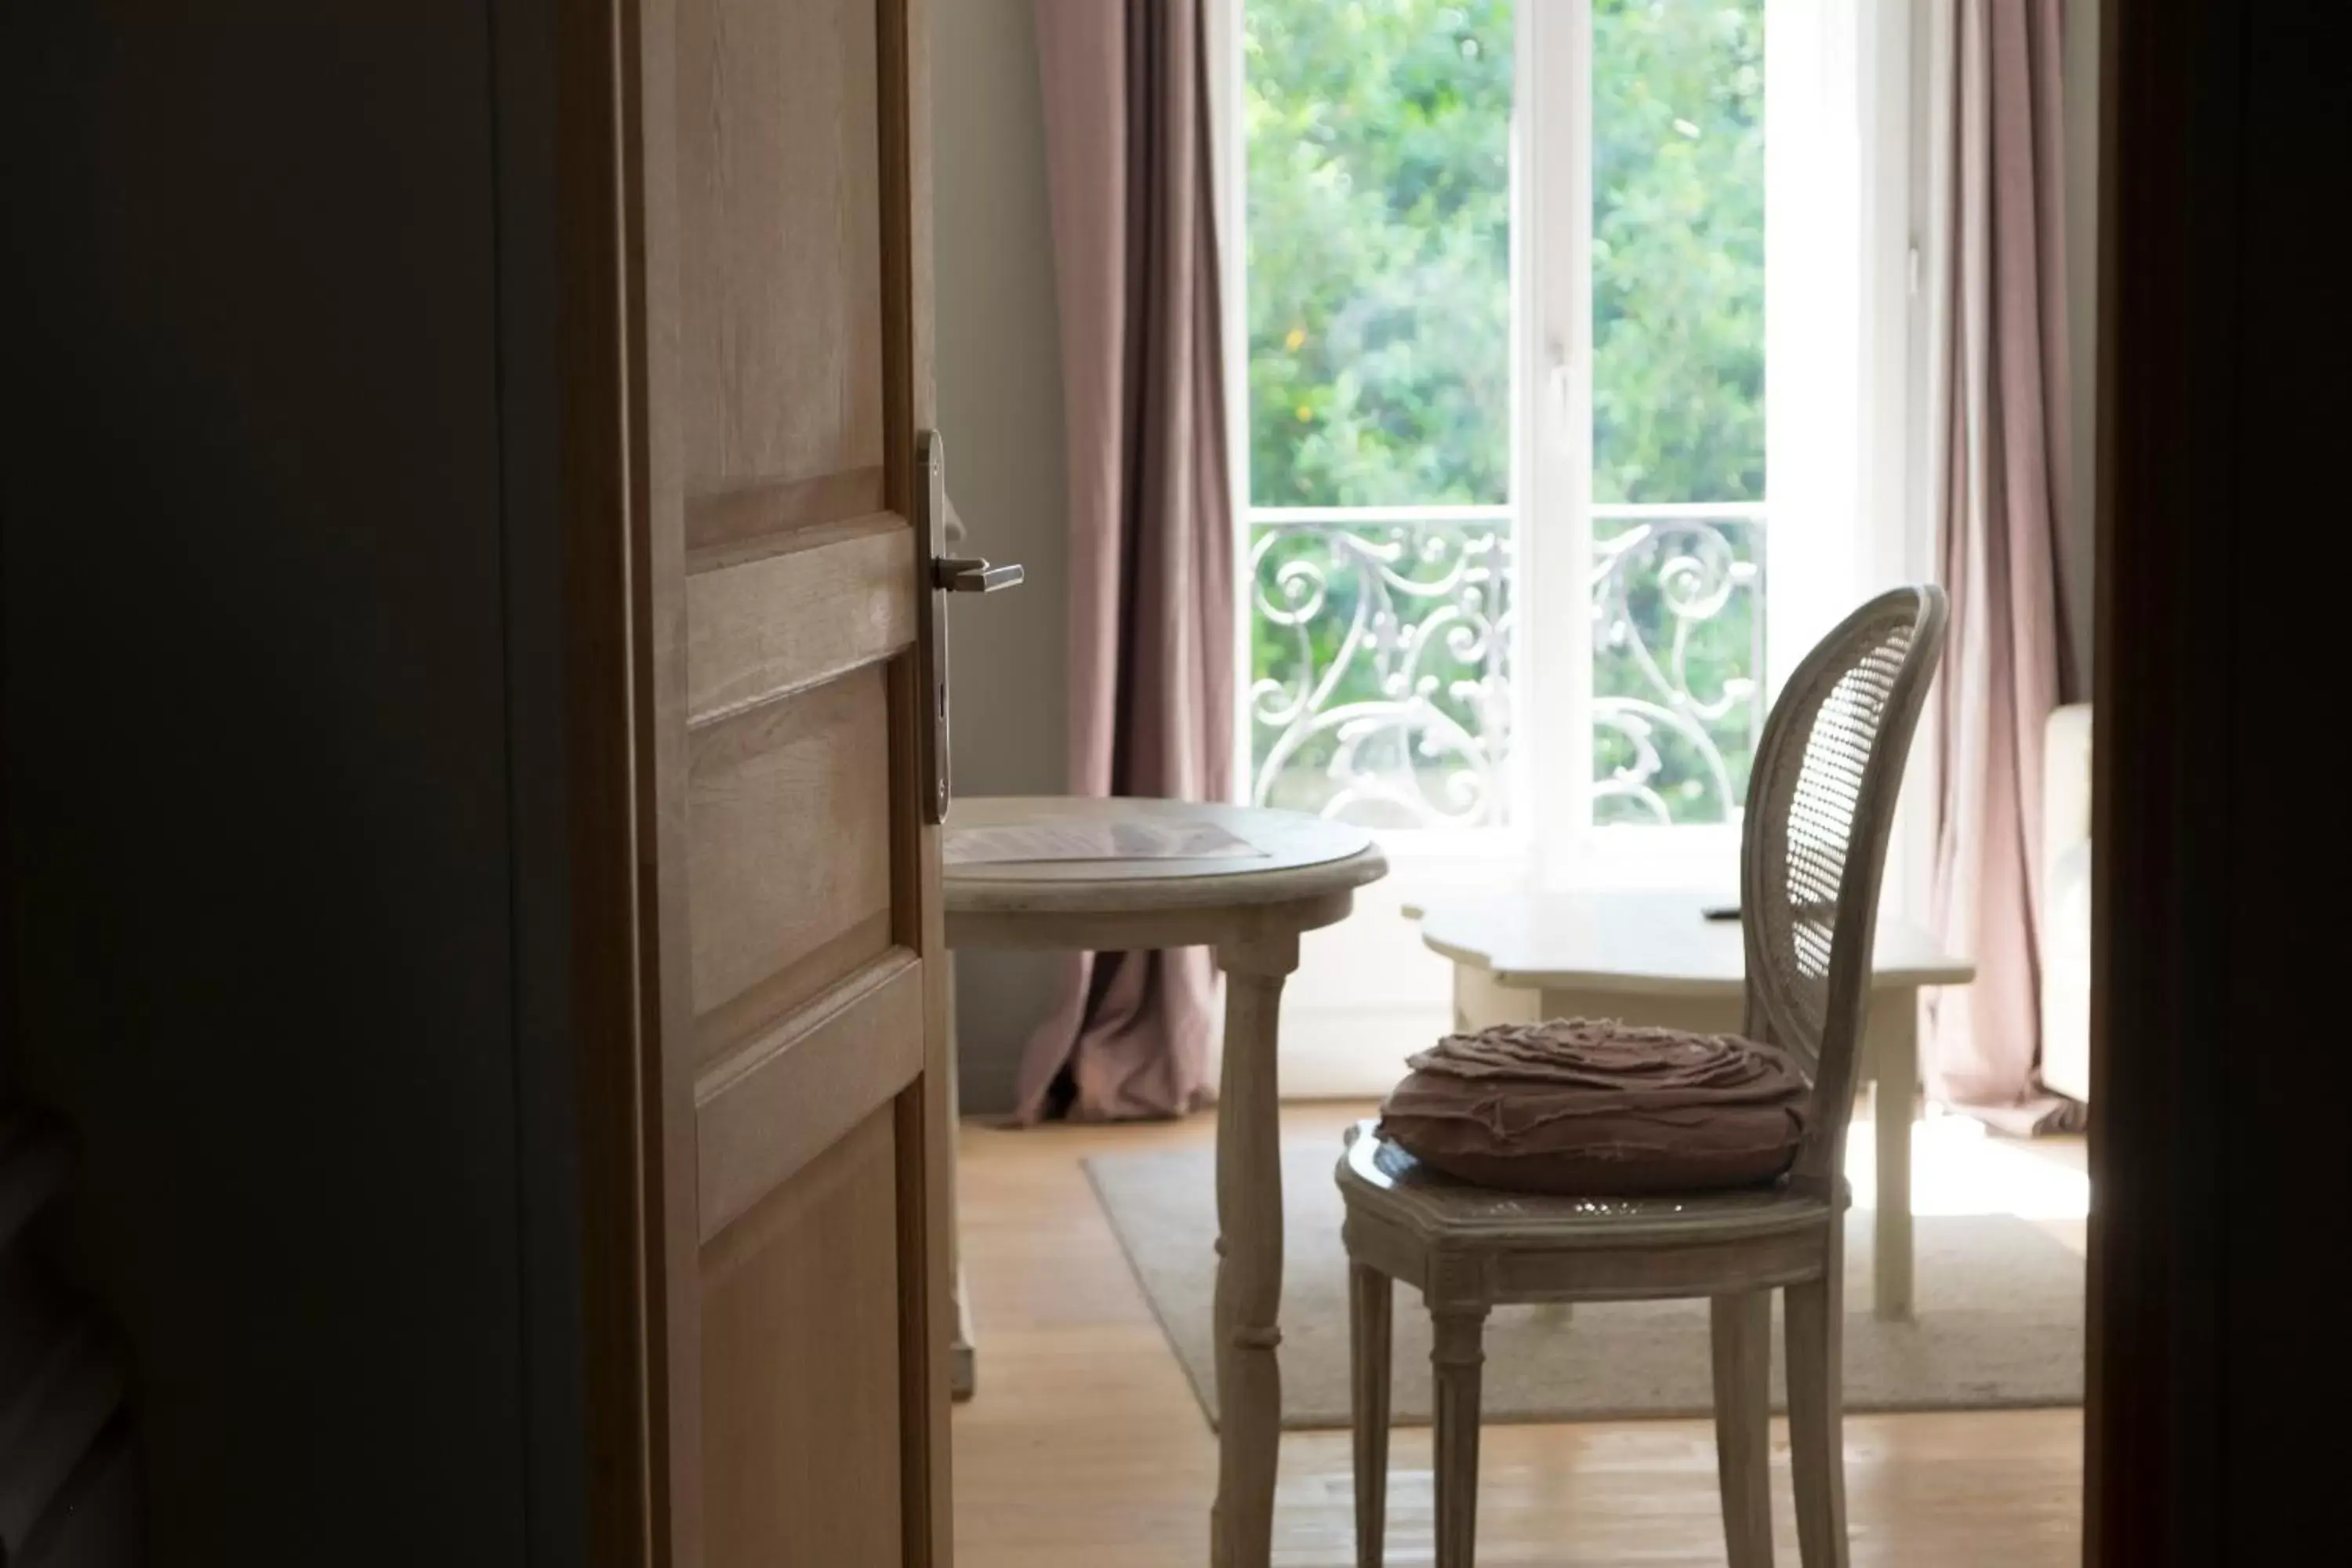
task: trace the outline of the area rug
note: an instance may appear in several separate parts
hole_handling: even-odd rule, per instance
[[[2076,1405],[2082,1401],[2084,1262],[2036,1226],[2009,1215],[1921,1216],[1916,1220],[1916,1322],[1885,1324],[1871,1315],[1872,1215],[1856,1208],[1849,1213],[1844,1357],[1847,1408],[1857,1411],[1969,1409]],[[1700,1300],[1498,1309],[1486,1324],[1484,1410],[1486,1420],[1541,1422],[1706,1415],[1711,1409],[1707,1304]],[[1097,1156],[1086,1163],[1101,1205],[1212,1426],[1217,1418],[1210,1318],[1214,1272],[1213,1154],[1204,1149]],[[1286,1428],[1343,1428],[1349,1424],[1346,1262],[1339,1237],[1342,1205],[1332,1177],[1338,1149],[1321,1143],[1284,1148],[1286,1253],[1280,1359]],[[1428,1317],[1412,1286],[1396,1287],[1394,1418],[1423,1426],[1430,1420]],[[1776,1304],[1774,1405],[1783,1401]]]

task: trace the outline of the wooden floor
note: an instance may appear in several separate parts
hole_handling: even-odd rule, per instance
[[[966,1127],[961,1165],[963,1251],[979,1346],[979,1394],[954,1416],[959,1568],[1205,1568],[1215,1443],[1094,1198],[1079,1162],[1097,1151],[1208,1142],[1209,1121],[1150,1127],[1055,1127],[1019,1132]],[[1849,1417],[1847,1459],[1853,1568],[2053,1568],[2079,1562],[2080,1413],[2074,1410]],[[1711,1430],[1706,1422],[1664,1421],[1578,1426],[1488,1427],[1484,1439],[1479,1562],[1483,1568],[1723,1563]],[[1346,1433],[1286,1434],[1274,1561],[1289,1568],[1352,1568],[1351,1481]],[[1394,1437],[1389,1564],[1408,1568],[1432,1561],[1429,1433],[1410,1427]],[[1779,1563],[1797,1563],[1783,1432],[1776,1422],[1774,1475]],[[1286,1136],[1331,1138],[1363,1108],[1302,1106],[1286,1111]]]

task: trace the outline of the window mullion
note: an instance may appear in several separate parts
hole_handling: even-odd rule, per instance
[[[1591,10],[1589,0],[1521,6],[1519,80],[1520,234],[1521,479],[1518,526],[1522,604],[1546,608],[1521,617],[1522,799],[1537,838],[1540,876],[1549,886],[1571,880],[1589,844],[1592,768],[1591,636]]]

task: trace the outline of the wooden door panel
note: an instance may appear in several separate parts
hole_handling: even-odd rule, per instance
[[[764,537],[689,556],[687,582],[688,711],[696,724],[838,674],[910,645],[916,637],[916,540],[905,518],[881,511]]]
[[[924,1001],[919,961],[908,949],[893,948],[775,1028],[717,1064],[698,1081],[696,1120],[698,1206],[706,1241],[896,1096],[924,1067]]]
[[[677,182],[686,484],[689,498],[761,488],[802,509],[875,510],[885,459],[879,58],[875,0],[679,0],[677,6]],[[695,534],[698,509],[688,507],[688,546],[712,542]],[[698,510],[704,523],[730,514],[716,508]]]
[[[814,995],[879,954],[890,943],[891,868],[888,847],[892,787],[887,686],[881,666],[867,666],[838,679],[691,728],[688,758],[688,821],[693,859],[689,907],[698,1056],[704,1062],[782,1011]]]
[[[869,1117],[709,1241],[702,1252],[703,1435],[707,1557],[709,1563],[779,1568],[900,1568],[903,1561],[900,1453],[898,1268],[894,1229],[898,1177],[893,1115],[887,1108]]]
[[[922,321],[914,223],[888,207],[918,199],[884,167],[913,145],[885,117],[910,113],[902,0],[676,0],[677,502],[683,572],[686,904],[693,1022],[692,1173],[697,1237],[701,1559],[709,1567],[877,1568],[935,1560],[930,1271],[938,1266],[925,1215],[938,1195],[926,1144],[937,1141],[932,1049],[936,886],[910,766],[922,721],[918,587],[929,567],[905,478],[929,386],[903,323]]]
[[[604,1410],[642,1446],[644,1541],[671,1568],[943,1568],[947,1559],[945,1019],[937,830],[924,823],[929,542],[914,435],[931,416],[923,0],[618,0],[614,111],[633,153],[576,182],[581,201],[617,185],[625,210],[583,233],[617,236],[625,253],[614,274],[625,384],[589,396],[604,362],[584,355],[577,415],[593,452],[606,412],[630,437],[624,463],[600,458],[593,479],[626,503],[634,557],[590,586],[626,604],[631,683],[598,690],[626,742],[604,752],[626,774],[628,806],[592,798],[628,859],[602,894],[636,923],[598,950],[635,960],[638,989],[595,1001],[594,1018],[635,1007],[636,1057],[599,1057],[592,1137],[635,1137],[637,1300],[591,1325],[614,1373]]]
[[[799,480],[747,483],[732,489],[709,490],[688,498],[684,530],[690,550],[704,552],[870,515],[885,509],[886,474],[880,467],[852,468]]]

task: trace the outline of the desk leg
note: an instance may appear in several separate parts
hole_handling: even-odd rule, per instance
[[[1293,934],[1220,947],[1217,961],[1226,976],[1226,1016],[1216,1145],[1216,1197],[1220,1236],[1213,1305],[1217,1383],[1221,1413],[1219,1487],[1212,1521],[1212,1568],[1265,1568],[1270,1559],[1281,1409],[1277,1325],[1283,1253],[1276,1049],[1279,1001],[1285,980],[1297,963],[1297,938]]]
[[[1884,991],[1872,999],[1867,1035],[1873,1061],[1876,1184],[1874,1249],[1874,1314],[1883,1321],[1909,1321],[1915,1313],[1912,1196],[1912,1124],[1919,1077],[1917,1052],[1918,994],[1915,989]]]

